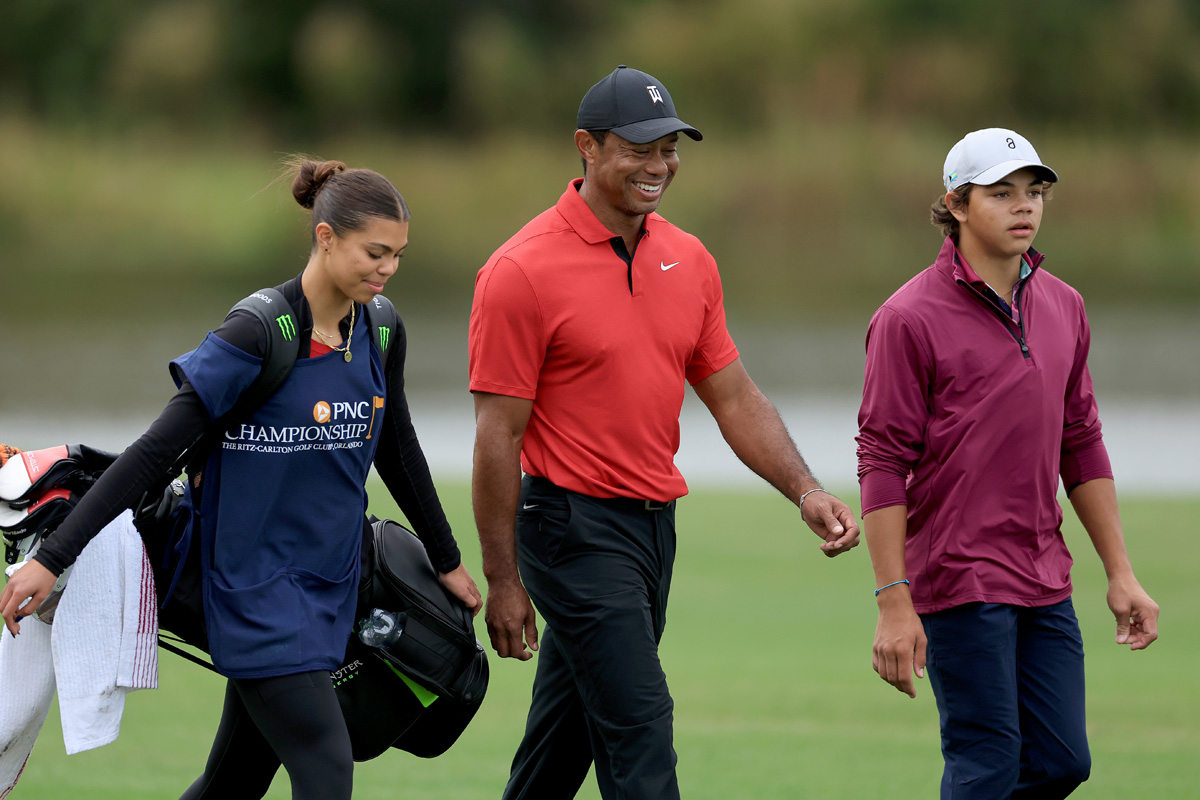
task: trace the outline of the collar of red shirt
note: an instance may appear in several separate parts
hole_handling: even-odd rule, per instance
[[[595,244],[609,241],[616,235],[602,224],[579,194],[579,187],[583,184],[584,178],[577,178],[571,181],[556,205],[556,209],[563,218],[584,241],[590,244]],[[654,211],[644,219],[643,229],[647,230],[652,222],[664,221],[662,217]]]

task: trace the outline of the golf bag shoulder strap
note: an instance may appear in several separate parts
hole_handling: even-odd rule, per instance
[[[261,371],[255,380],[241,396],[230,413],[231,419],[236,419],[257,409],[281,386],[290,372],[299,354],[299,339],[296,315],[290,304],[280,292],[272,288],[265,288],[251,294],[233,306],[227,317],[240,310],[249,312],[259,319],[266,333],[266,344]]]
[[[391,301],[381,295],[376,295],[373,299],[364,305],[372,340],[375,344],[380,355],[383,368],[386,372],[388,358],[394,347],[399,331],[400,321],[398,313]]]
[[[273,288],[264,288],[252,293],[234,305],[226,318],[238,311],[248,312],[260,320],[266,335],[266,343],[261,370],[255,379],[213,429],[216,433],[211,437],[194,442],[177,462],[170,475],[171,479],[189,467],[198,467],[220,432],[232,424],[246,419],[272,396],[285,381],[299,356],[300,340],[296,313],[282,293]],[[399,332],[400,320],[393,304],[385,297],[378,295],[364,306],[372,340],[379,351],[384,369]]]
[[[279,387],[287,377],[299,354],[299,341],[297,319],[293,308],[279,291],[270,288],[257,291],[235,304],[230,313],[241,310],[250,312],[260,320],[267,334],[267,345],[260,374],[238,401],[245,411],[253,411],[265,402]],[[386,370],[388,358],[394,348],[400,325],[399,315],[390,300],[381,294],[364,305],[372,340],[380,354],[383,365]]]
[[[170,482],[181,473],[200,469],[204,460],[228,427],[249,417],[284,383],[299,355],[299,333],[295,311],[283,295],[275,288],[263,288],[249,295],[234,305],[226,315],[226,320],[238,311],[248,312],[258,319],[265,333],[265,348],[259,373],[230,409],[211,426],[210,431],[190,444],[168,470],[161,483],[143,497],[142,506],[149,502],[156,502]]]
[[[253,412],[275,392],[287,377],[299,354],[299,341],[297,319],[294,311],[284,296],[276,290],[268,288],[257,291],[235,304],[230,313],[241,310],[250,312],[260,320],[267,334],[267,345],[260,374],[239,400],[229,417],[234,420]],[[364,305],[371,337],[380,355],[385,371],[389,356],[394,348],[400,325],[399,316],[392,302],[380,294]]]

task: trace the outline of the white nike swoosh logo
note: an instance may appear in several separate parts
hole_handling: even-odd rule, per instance
[[[526,503],[521,507],[525,510],[536,508],[540,505],[538,504],[532,504]]]
[[[668,265],[660,261],[660,267],[663,272],[669,270],[680,263],[682,263],[678,261]]]

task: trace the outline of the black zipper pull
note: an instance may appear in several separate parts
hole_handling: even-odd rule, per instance
[[[1018,339],[1024,358],[1025,357],[1029,357],[1029,349],[1023,337]]]

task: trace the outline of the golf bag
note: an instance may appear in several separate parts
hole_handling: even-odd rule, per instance
[[[394,521],[372,519],[370,539],[364,539],[364,572],[359,591],[357,623],[348,643],[346,661],[331,677],[350,732],[355,761],[371,760],[392,746],[427,759],[442,754],[457,740],[482,703],[490,674],[485,650],[474,636],[472,612],[443,587],[420,541],[411,531]],[[365,623],[376,609],[393,613],[401,622],[402,630],[393,643],[380,647],[367,646],[360,638]]]
[[[0,468],[0,534],[3,538],[6,575],[33,554],[47,535],[58,527],[81,497],[116,458],[115,454],[81,445],[62,446],[29,452],[21,452],[5,445],[5,461]],[[72,567],[67,567],[59,576],[49,595],[32,612],[34,617],[46,623],[51,623]]]
[[[0,470],[0,528],[5,546],[5,562],[11,565],[23,560],[36,545],[62,522],[81,497],[116,458],[115,454],[82,445],[65,445],[36,451],[28,451],[12,456]]]
[[[369,533],[364,530],[363,572],[355,630],[348,632],[347,660],[331,677],[350,731],[355,760],[367,760],[395,747],[425,758],[439,755],[454,743],[478,710],[488,683],[486,652],[474,637],[471,612],[444,589],[422,545],[412,532],[391,521],[374,520]],[[260,373],[229,414],[213,426],[215,433],[192,444],[163,481],[146,493],[133,512],[153,569],[159,608],[160,646],[213,670],[212,665],[175,645],[183,642],[207,653],[199,547],[199,468],[224,429],[250,416],[285,380],[298,354],[294,325],[281,321],[295,314],[281,294],[267,288],[234,306],[254,313],[264,325],[269,342]],[[0,470],[0,527],[9,564],[23,559],[40,540],[51,534],[117,456],[82,445],[68,445],[14,455]],[[403,633],[397,642],[385,648],[369,647],[358,638],[362,622],[376,609],[385,609],[403,618]],[[365,306],[374,341],[385,364],[400,320],[391,304],[382,297]],[[188,484],[178,477],[186,468]]]

